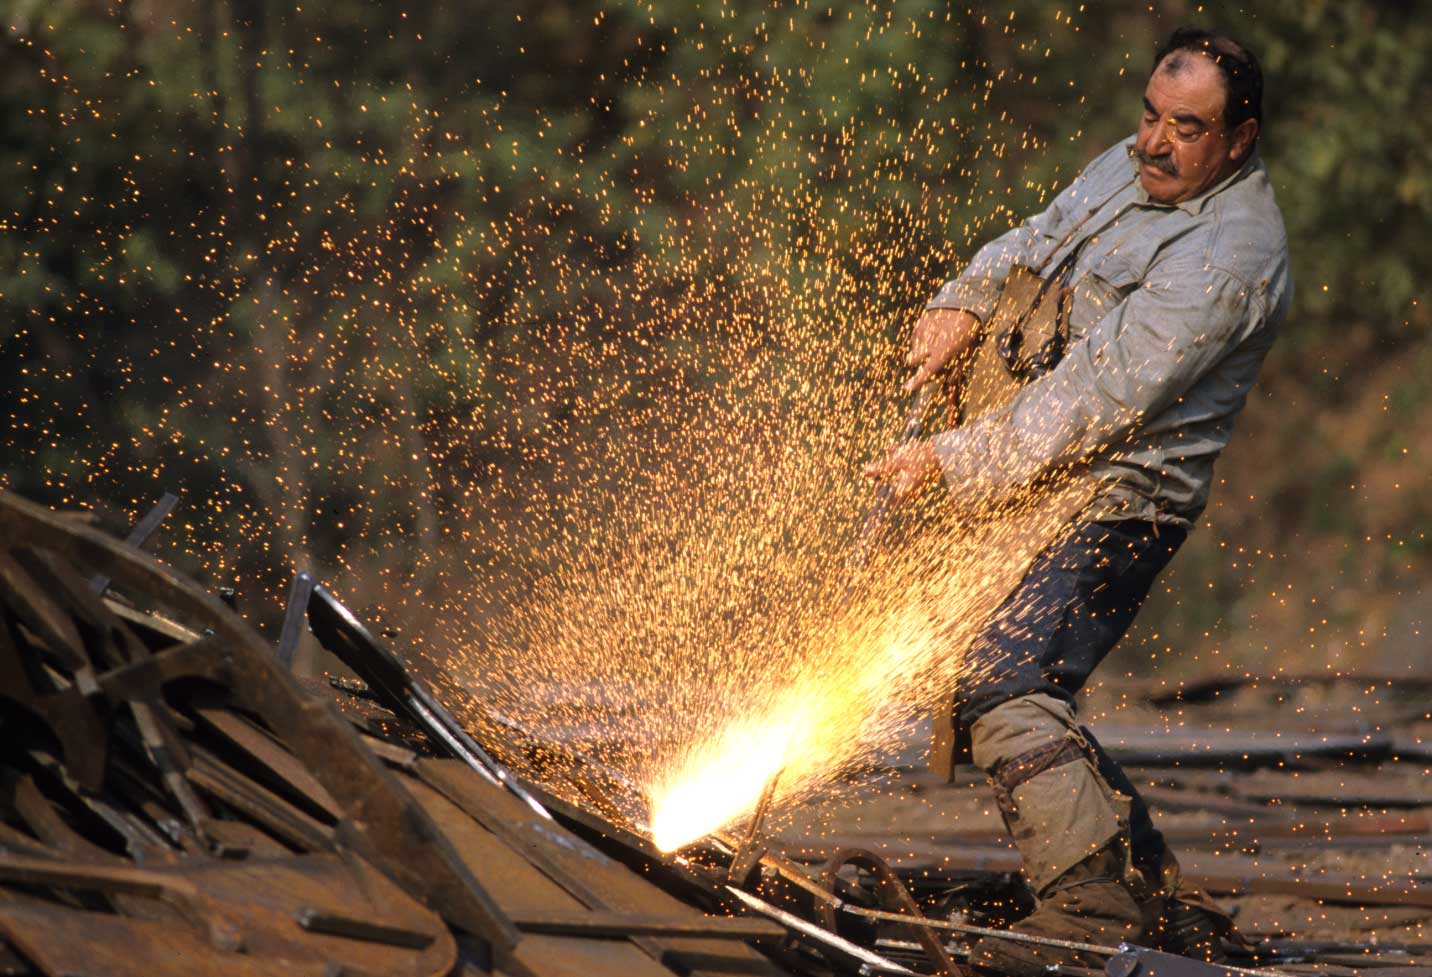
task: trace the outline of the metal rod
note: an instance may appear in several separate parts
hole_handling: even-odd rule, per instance
[[[166,491],[155,505],[132,528],[125,541],[127,545],[137,548],[143,548],[167,516],[173,511],[179,500],[179,495]],[[97,574],[89,580],[90,590],[97,595],[103,595],[109,588],[113,578],[104,574]]]
[[[1132,949],[1130,944],[1122,944],[1117,947],[1107,945],[1065,940],[1014,931],[968,925],[955,922],[871,909],[841,902],[835,908],[851,914],[878,921],[894,922],[978,936],[984,936],[1024,943],[1093,953],[1111,957]],[[1275,971],[1236,967],[1219,963],[1218,967],[1232,972],[1260,977],[1286,977]]]
[[[522,932],[564,935],[629,937],[636,936],[717,938],[743,940],[766,940],[783,939],[788,935],[785,929],[767,920],[753,917],[663,916],[613,912],[600,909],[559,912],[531,912],[513,915],[513,922]]]
[[[848,575],[845,592],[846,602],[852,597],[858,572],[865,567],[894,507],[893,491],[888,482],[882,482],[876,489],[873,499],[865,513],[855,547],[848,564]],[[938,392],[941,383],[931,380],[919,387],[910,403],[897,445],[903,446],[919,438],[923,430],[925,415]]]
[[[776,787],[785,768],[781,767],[768,780],[759,799],[757,806],[747,827],[743,841],[744,844],[751,844],[755,842],[772,801]]]
[[[839,910],[873,920],[899,923],[978,936],[987,936],[1019,942],[1094,953],[1106,956],[1114,956],[1122,951],[1119,947],[1059,939],[992,928],[974,926],[920,916],[865,908],[842,902],[835,907]]]
[[[726,878],[731,884],[740,885],[760,862],[766,850],[759,841],[762,826],[784,768],[780,767],[768,780],[763,789],[754,812],[739,842],[733,851]]]
[[[780,923],[788,928],[827,946],[834,948],[866,965],[884,972],[900,975],[914,975],[914,971],[824,929],[804,919],[770,904],[736,887],[727,885],[725,889],[749,908]]]
[[[280,662],[285,668],[292,669],[296,650],[307,625],[306,617],[310,598],[315,584],[313,576],[307,572],[301,571],[294,575],[277,648],[277,656]]]

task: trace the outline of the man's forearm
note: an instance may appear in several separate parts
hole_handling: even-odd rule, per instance
[[[904,385],[906,392],[913,392],[925,383],[939,376],[979,341],[982,325],[981,320],[968,311],[961,309],[930,309],[925,312],[917,322],[913,331],[907,364],[916,371]]]

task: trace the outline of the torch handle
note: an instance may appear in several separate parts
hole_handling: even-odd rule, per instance
[[[893,490],[889,482],[881,482],[877,487],[871,503],[866,511],[853,553],[849,562],[845,596],[847,603],[852,595],[857,575],[865,566],[894,506]],[[940,380],[930,380],[920,386],[912,397],[897,445],[908,444],[921,436],[924,426],[926,413],[938,395],[941,385]]]

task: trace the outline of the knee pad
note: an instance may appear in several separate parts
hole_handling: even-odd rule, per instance
[[[1096,758],[1076,724],[1071,704],[1044,694],[1033,694],[1005,702],[982,717],[972,728],[974,762],[990,776],[1004,820],[1023,859],[1031,888],[1038,894],[1079,862],[1120,839],[1128,840],[1129,800],[1110,786],[1098,772]],[[1133,871],[1125,843],[1122,861]]]

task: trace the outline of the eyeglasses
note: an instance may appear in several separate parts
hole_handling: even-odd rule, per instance
[[[1211,131],[1206,125],[1194,119],[1169,117],[1162,120],[1162,124],[1166,129],[1170,140],[1186,144],[1196,143]],[[1149,127],[1159,125],[1160,121],[1156,115],[1145,111],[1142,120],[1142,125]]]
[[[1187,116],[1181,117],[1170,116],[1163,120],[1163,126],[1167,128],[1168,139],[1188,145],[1198,142],[1210,133],[1209,127],[1198,119],[1191,119]],[[1145,102],[1144,109],[1143,126],[1156,126],[1161,124],[1157,114]]]

